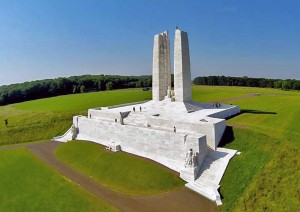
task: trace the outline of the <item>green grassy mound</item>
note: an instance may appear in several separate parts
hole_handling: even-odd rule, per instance
[[[0,211],[117,211],[109,205],[86,192],[64,178],[47,166],[26,149],[22,148],[17,149],[5,150],[0,150],[0,189],[1,193],[0,198]]]
[[[132,155],[123,152],[113,153],[105,150],[103,146],[91,142],[77,141],[71,141],[73,142],[68,142],[59,146],[55,153],[56,157],[83,173],[94,178],[102,184],[113,190],[127,194],[140,195],[159,194],[182,187],[185,183],[179,177],[167,169],[154,162]]]

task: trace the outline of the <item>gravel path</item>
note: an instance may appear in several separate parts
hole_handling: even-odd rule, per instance
[[[188,212],[197,211],[218,211],[216,204],[193,192],[184,187],[178,190],[170,192],[165,194],[149,196],[130,196],[113,191],[95,181],[94,179],[84,175],[75,170],[66,164],[57,159],[54,155],[54,150],[61,144],[58,142],[51,141],[47,142],[31,143],[2,147],[1,146],[0,150],[23,147],[27,148],[35,154],[35,155],[68,179],[87,191],[112,205],[122,211],[190,211]]]

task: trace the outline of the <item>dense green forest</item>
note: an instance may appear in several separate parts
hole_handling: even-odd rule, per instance
[[[290,79],[285,80],[275,79],[256,78],[244,77],[237,77],[215,76],[205,76],[203,77],[197,77],[193,80],[193,84],[198,85],[204,85],[225,86],[238,86],[255,87],[270,88],[274,88],[286,90],[300,90],[300,80]]]
[[[129,76],[107,75],[83,75],[81,76],[74,76],[66,78],[62,77],[61,78],[40,80],[9,85],[0,86],[0,105],[4,105],[42,98],[75,93],[80,93],[96,91],[101,91],[126,88],[143,88],[152,86],[152,76]],[[197,77],[193,80],[193,84],[198,85],[231,86],[264,87],[275,88],[286,90],[300,90],[300,80],[290,80],[270,79],[260,78],[238,77],[214,76],[206,76],[204,77]],[[173,74],[172,76],[172,85],[173,83]]]
[[[61,95],[76,93],[81,93],[95,91],[102,91],[116,89],[126,88],[147,87],[151,87],[152,83],[152,79],[151,76],[125,76],[103,75],[84,75],[82,76],[74,76],[66,78],[61,78],[40,80],[9,85],[0,86],[0,105],[4,105],[14,103],[43,98]]]

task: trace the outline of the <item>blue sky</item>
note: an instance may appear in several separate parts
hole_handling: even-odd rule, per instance
[[[138,75],[151,74],[152,64],[152,57],[153,35],[169,29],[171,42],[174,40],[174,31],[176,25],[189,34],[192,76],[216,75],[262,77],[271,78],[291,78],[300,79],[300,0],[204,0],[193,1],[181,0],[165,1],[161,0],[42,0],[0,0],[0,85],[39,79],[86,74],[105,74]]]

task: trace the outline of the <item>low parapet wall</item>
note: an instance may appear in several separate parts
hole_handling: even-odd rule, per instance
[[[193,150],[197,155],[197,161],[199,166],[201,165],[207,153],[207,147],[205,135],[200,134],[188,135],[148,128],[126,125],[121,125],[117,123],[96,119],[90,119],[83,117],[78,117],[78,124],[79,133],[77,139],[89,140],[104,145],[108,145],[114,142],[120,144],[123,151],[151,159],[160,163],[174,170],[179,172],[184,166],[185,157],[188,149],[193,148]],[[77,120],[74,117],[74,124]]]
[[[107,109],[110,109],[122,107],[126,106],[135,105],[143,104],[144,103],[149,102],[149,100],[145,100],[145,101],[134,102],[130,103],[122,104],[110,106],[107,107]]]
[[[226,105],[222,105],[222,107],[226,107],[226,110],[224,110],[214,113],[210,115],[207,115],[210,117],[222,119],[227,119],[225,118],[231,117],[239,113],[240,113],[240,109],[239,106]]]
[[[114,121],[114,119],[118,119],[119,121],[120,117],[120,114],[118,113],[108,113],[110,112],[105,113],[100,109],[89,109],[88,112],[88,117],[91,118],[96,118],[94,117],[98,118]]]
[[[123,104],[110,106],[106,107],[93,108],[88,110],[88,117],[95,117],[109,119],[119,119],[120,117],[119,113],[103,113],[103,110],[106,111],[104,110],[108,111],[110,109],[122,107],[133,105],[139,105],[147,102],[150,100],[146,100],[146,101],[135,102]]]

